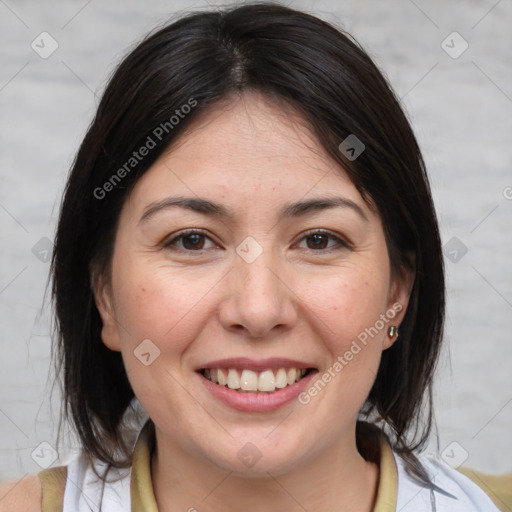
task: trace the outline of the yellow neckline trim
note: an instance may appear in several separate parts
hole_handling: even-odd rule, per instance
[[[152,422],[148,421],[142,430],[137,441],[134,451],[133,458],[131,480],[131,488],[132,512],[158,512],[156,501],[153,491],[151,476],[151,454],[154,437],[154,428]],[[396,512],[398,475],[394,456],[390,445],[384,436],[380,436],[380,446],[379,481],[376,502],[373,512]]]
[[[395,512],[397,504],[398,472],[391,445],[384,436],[380,436],[380,451],[379,474],[379,480],[377,496],[375,506],[373,512]]]
[[[42,512],[57,512],[63,510],[63,502],[67,476],[67,466],[56,466],[58,467],[49,468],[38,473],[42,486],[42,501],[41,508]]]
[[[136,443],[133,455],[130,491],[131,493],[131,508],[132,512],[158,512],[155,496],[154,497],[151,475],[151,454],[154,435],[154,426],[152,422],[148,421],[143,428]]]

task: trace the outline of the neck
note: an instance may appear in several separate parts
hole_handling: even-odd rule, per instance
[[[250,477],[237,475],[213,465],[205,460],[198,460],[168,439],[156,429],[156,449],[151,463],[153,488],[159,512],[187,511],[212,512],[222,510],[228,512],[242,509],[246,512],[276,512],[284,510],[291,512],[315,511],[330,512],[341,512],[357,510],[363,512],[371,512],[374,506],[378,487],[379,471],[377,464],[364,460],[357,450],[354,435],[352,439],[345,439],[290,471],[278,474],[266,471]]]

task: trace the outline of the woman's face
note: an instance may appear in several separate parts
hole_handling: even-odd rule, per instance
[[[391,278],[387,249],[380,218],[370,210],[346,174],[292,116],[253,92],[225,108],[210,112],[150,168],[137,183],[121,212],[113,257],[111,287],[97,288],[96,300],[103,320],[103,342],[113,350],[120,350],[134,392],[156,426],[158,440],[196,461],[240,473],[272,471],[274,475],[312,460],[336,446],[354,447],[355,421],[375,379],[382,351],[394,341],[387,334],[389,325],[399,325],[406,308],[411,282]]]

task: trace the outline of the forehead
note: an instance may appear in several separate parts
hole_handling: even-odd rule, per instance
[[[241,202],[247,207],[265,203],[269,208],[273,201],[296,200],[310,196],[343,193],[348,199],[357,200],[363,207],[364,201],[340,164],[333,159],[315,138],[302,118],[288,106],[278,104],[266,97],[256,93],[244,93],[241,97],[214,107],[203,113],[171,146],[138,181],[132,193],[130,203],[137,208],[142,208],[144,203],[161,199],[171,192],[178,194],[221,197],[228,202]]]

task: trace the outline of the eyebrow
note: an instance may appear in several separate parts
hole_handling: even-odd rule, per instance
[[[235,215],[222,204],[203,198],[185,197],[179,196],[177,197],[168,197],[160,201],[149,204],[146,208],[139,220],[139,225],[147,221],[157,213],[168,209],[178,207],[214,217],[232,219]],[[364,220],[368,222],[369,220],[363,209],[358,204],[347,198],[341,197],[322,197],[286,204],[279,213],[278,220],[282,220],[286,218],[303,216],[311,212],[320,211],[335,208],[347,208],[353,210]]]

